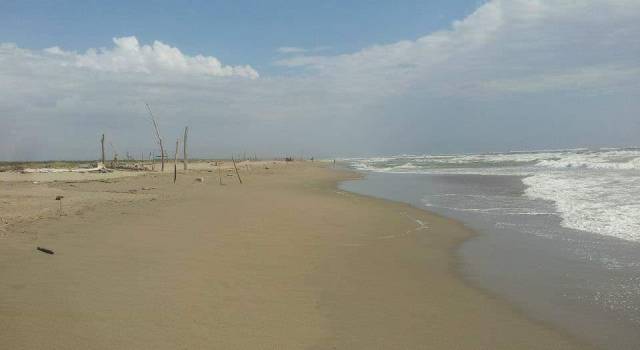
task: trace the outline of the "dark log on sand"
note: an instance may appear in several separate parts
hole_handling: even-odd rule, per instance
[[[46,248],[41,247],[37,247],[37,250],[43,252],[47,254],[53,255],[55,253],[51,250]]]

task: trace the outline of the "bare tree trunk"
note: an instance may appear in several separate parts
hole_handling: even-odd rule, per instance
[[[183,167],[185,171],[188,169],[188,164],[187,147],[188,127],[189,126],[185,126],[183,141]]]
[[[243,183],[239,174],[235,161],[233,156],[232,155],[232,160],[236,174],[241,185]]]
[[[104,167],[105,165],[106,167],[105,158],[105,151],[104,144],[105,136],[106,135],[102,134],[101,141],[101,161]]]
[[[180,139],[177,139],[176,143],[176,147],[174,157],[174,176],[173,181],[175,184],[177,177],[177,162],[179,146]]]

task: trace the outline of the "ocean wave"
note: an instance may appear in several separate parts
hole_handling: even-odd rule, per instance
[[[562,225],[566,227],[634,241],[640,241],[640,176],[635,175],[608,173],[591,173],[578,175],[570,172],[548,172],[533,175],[523,179],[523,183],[527,186],[525,193],[529,198],[547,200],[553,202],[562,219]]]
[[[523,182],[526,186],[525,195],[530,198],[553,201],[563,226],[628,240],[640,241],[640,149],[613,149],[588,150],[584,149],[570,150],[476,154],[438,155],[404,155],[384,157],[351,159],[350,163],[355,168],[363,171],[400,174],[466,174],[489,175],[512,175],[523,176]],[[529,213],[512,208],[467,209],[463,208],[449,208],[455,210],[464,210],[490,213],[495,211],[510,212],[516,215],[545,215],[549,213]]]

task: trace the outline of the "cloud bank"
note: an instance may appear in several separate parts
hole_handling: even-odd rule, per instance
[[[587,87],[600,87],[628,83],[638,78],[638,58],[640,43],[632,37],[640,32],[640,2],[627,0],[595,1],[494,0],[486,3],[465,19],[453,22],[450,29],[432,33],[414,40],[408,40],[385,45],[376,45],[357,52],[335,56],[298,55],[279,60],[275,64],[293,68],[304,68],[313,73],[361,82],[365,85],[395,83],[394,88],[406,87],[410,88],[431,86],[433,93],[452,95],[536,91],[547,89],[581,89]]]
[[[65,51],[56,46],[43,50],[50,55],[49,59],[56,60],[62,65],[118,73],[136,72],[149,73],[172,73],[230,77],[236,76],[255,79],[259,77],[258,72],[248,65],[242,66],[225,66],[215,57],[202,55],[190,56],[183,54],[178,48],[167,45],[159,41],[155,41],[152,45],[140,45],[136,37],[130,35],[129,37],[113,38],[114,48],[110,49],[90,49],[83,54]]]
[[[0,159],[95,158],[97,135],[107,131],[122,154],[123,149],[149,151],[154,145],[143,102],[150,102],[161,122],[161,129],[170,137],[177,137],[181,128],[188,123],[194,131],[192,152],[197,156],[228,156],[230,152],[258,151],[266,155],[296,154],[335,155],[493,151],[534,148],[638,145],[640,76],[640,2],[633,0],[585,1],[529,0],[491,0],[480,6],[473,14],[452,23],[449,28],[410,40],[374,45],[355,52],[333,55],[318,55],[319,51],[290,47],[276,49],[286,56],[273,63],[289,73],[282,76],[260,75],[252,67],[224,65],[213,56],[187,56],[178,49],[157,41],[150,45],[141,45],[135,37],[116,38],[111,49],[90,49],[81,54],[54,47],[43,50],[28,50],[13,44],[0,44]]]

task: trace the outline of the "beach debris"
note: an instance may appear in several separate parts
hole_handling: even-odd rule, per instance
[[[54,251],[53,251],[49,249],[38,246],[37,249],[37,250],[47,254],[53,255],[54,253],[55,255]]]
[[[203,177],[199,177],[195,179],[196,182],[200,182],[202,183],[204,182],[204,178]]]
[[[20,173],[24,174],[45,173],[64,173],[68,172],[77,173],[107,173],[112,171],[104,167],[104,164],[98,163],[96,167],[90,168],[80,168],[68,169],[46,168],[39,168],[33,169],[29,168],[21,170]]]

